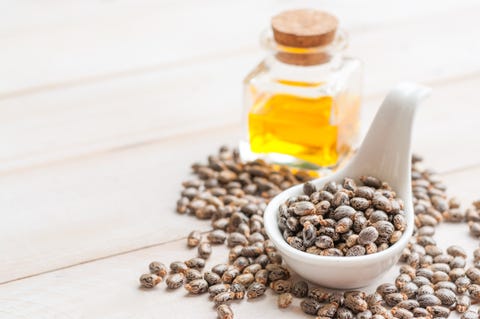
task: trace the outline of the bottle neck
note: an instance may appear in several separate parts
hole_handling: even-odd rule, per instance
[[[303,53],[302,54],[286,52],[282,51],[277,51],[279,52],[274,53],[275,58],[279,61],[283,63],[291,65],[308,67],[309,66],[315,66],[328,63],[335,57],[327,53],[322,52],[309,54]]]
[[[283,62],[278,56],[277,54],[270,54],[264,61],[266,66],[269,70],[271,76],[276,79],[280,80],[307,83],[317,83],[329,81],[331,76],[337,72],[333,71],[340,69],[343,59],[343,54],[339,53],[334,56],[331,56],[327,61],[323,61],[320,63],[309,65],[300,65]]]

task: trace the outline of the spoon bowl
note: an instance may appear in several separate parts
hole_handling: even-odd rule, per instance
[[[393,266],[398,260],[413,233],[414,225],[414,216],[411,187],[411,142],[413,122],[418,104],[430,94],[430,89],[413,83],[403,83],[396,86],[387,96],[379,109],[371,126],[361,146],[351,160],[344,168],[329,176],[311,181],[319,190],[327,183],[331,181],[341,182],[346,176],[358,182],[360,177],[364,175],[376,177],[388,183],[397,194],[397,198],[403,199],[407,226],[401,238],[393,245],[383,251],[368,255],[351,257],[321,256],[307,253],[291,247],[284,239],[278,225],[278,208],[290,197],[303,194],[303,185],[298,185],[284,191],[271,200],[265,211],[264,216],[265,229],[269,237],[275,245],[289,267],[301,276],[310,281],[325,287],[341,289],[349,289],[367,286]]]

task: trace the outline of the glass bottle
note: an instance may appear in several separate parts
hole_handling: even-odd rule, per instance
[[[362,63],[357,59],[344,56],[343,52],[347,44],[346,33],[337,30],[338,22],[334,16],[321,11],[305,9],[284,12],[272,18],[272,31],[265,32],[262,37],[262,46],[268,50],[268,56],[244,79],[244,127],[245,135],[240,144],[240,156],[246,160],[262,158],[272,162],[313,169],[333,169],[349,156],[357,143],[359,128],[362,81]]]

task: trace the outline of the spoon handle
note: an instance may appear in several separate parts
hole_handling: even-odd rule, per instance
[[[350,164],[346,169],[350,172],[364,172],[365,175],[370,174],[389,182],[396,190],[407,186],[410,191],[411,157],[411,143],[413,124],[417,108],[421,101],[430,95],[431,89],[417,84],[405,82],[398,85],[392,89],[386,97],[379,109],[361,146]]]

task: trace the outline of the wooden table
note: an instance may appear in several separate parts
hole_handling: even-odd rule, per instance
[[[258,45],[258,36],[274,12],[300,4],[293,1],[280,0],[258,1],[181,0],[47,1],[17,1],[0,3],[0,215],[0,318],[215,318],[212,306],[205,296],[189,297],[183,289],[169,293],[163,284],[150,292],[138,289],[138,278],[152,260],[170,261],[190,258],[194,254],[185,247],[185,236],[191,229],[208,230],[210,224],[173,212],[181,181],[188,177],[190,163],[203,160],[222,144],[236,145],[240,131],[242,78],[264,56]],[[466,205],[479,196],[480,162],[480,40],[480,4],[474,0],[417,1],[345,0],[328,1],[318,0],[309,3],[337,14],[351,37],[349,53],[364,60],[366,67],[364,122],[366,128],[387,90],[399,80],[419,81],[433,87],[435,93],[419,112],[414,140],[415,151],[424,155],[427,165],[441,173],[450,190]],[[302,317],[297,304],[286,310],[278,310],[272,294],[260,300],[232,305],[238,317],[291,318],[293,312]],[[468,237],[465,225],[442,225],[437,240],[445,247],[455,242],[473,248],[479,244]],[[226,249],[217,248],[209,264],[224,260]]]

